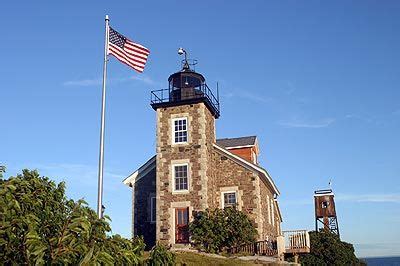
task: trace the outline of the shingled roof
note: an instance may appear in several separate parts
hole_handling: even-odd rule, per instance
[[[234,147],[249,146],[256,145],[256,136],[247,136],[243,137],[233,138],[229,138],[217,139],[216,141],[218,145],[223,147],[226,148]]]

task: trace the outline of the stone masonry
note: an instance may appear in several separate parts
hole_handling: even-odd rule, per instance
[[[257,229],[260,240],[275,238],[280,232],[278,216],[275,209],[273,191],[270,185],[261,178],[256,171],[250,170],[219,151],[213,146],[216,142],[215,135],[215,119],[204,103],[197,103],[157,109],[157,127],[156,192],[157,198],[156,239],[162,243],[169,245],[175,245],[174,212],[175,207],[189,207],[190,220],[192,216],[192,211],[204,210],[208,208],[222,208],[222,192],[232,191],[237,192],[238,208],[248,214]],[[189,189],[188,193],[173,192],[172,185],[172,165],[178,163],[188,163]],[[188,122],[188,142],[184,144],[172,144],[172,119],[186,117]]]
[[[212,144],[215,143],[215,120],[203,102],[194,104],[183,105],[157,109],[157,129],[156,190],[157,200],[156,239],[165,244],[174,244],[174,208],[179,207],[189,207],[189,214],[194,210],[203,210],[208,208],[208,173],[210,173],[211,165],[209,152],[212,148]],[[188,163],[189,167],[188,171],[189,181],[189,193],[173,192],[172,185],[172,163]],[[172,119],[186,117],[188,122],[188,142],[185,144],[172,144]]]

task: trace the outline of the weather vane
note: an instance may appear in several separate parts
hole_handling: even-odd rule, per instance
[[[197,64],[197,60],[193,59],[188,59],[188,56],[186,50],[184,48],[180,47],[178,50],[178,53],[179,55],[183,55],[183,53],[185,57],[184,60],[182,60],[183,69],[186,70],[191,70],[190,67],[192,65],[194,70],[194,66]]]

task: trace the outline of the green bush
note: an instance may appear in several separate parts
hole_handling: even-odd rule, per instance
[[[106,236],[111,230],[107,217],[98,220],[97,214],[82,200],[74,201],[65,197],[65,183],[57,184],[46,177],[41,177],[37,171],[23,170],[22,174],[6,179],[0,179],[0,265],[46,264],[65,265],[109,264],[128,265],[140,263],[144,248],[143,238],[136,238],[131,240],[125,239],[118,235]]]
[[[357,258],[354,253],[354,249],[353,245],[342,241],[340,239],[336,234],[334,234],[327,230],[325,230],[318,232],[310,232],[310,253],[305,255],[300,256],[300,263],[303,265],[360,265],[362,264]]]
[[[3,176],[3,174],[6,170],[6,167],[2,165],[0,165],[0,178],[4,177]]]
[[[147,265],[153,266],[170,265],[175,265],[175,254],[174,254],[168,250],[165,246],[158,243],[152,248],[150,252],[150,256],[148,260],[147,261]]]
[[[257,232],[252,223],[246,214],[234,208],[226,208],[224,209],[218,209],[202,211],[195,213],[194,220],[190,223],[189,228],[192,242],[198,249],[214,253],[223,251],[224,249],[240,245],[254,242],[256,238]]]

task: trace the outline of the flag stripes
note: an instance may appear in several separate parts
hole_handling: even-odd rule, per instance
[[[137,43],[135,43],[113,29],[109,26],[109,32],[108,53],[106,54],[111,54],[121,62],[125,64],[139,72],[143,72],[145,65],[147,61],[147,58],[150,52],[147,48]]]

